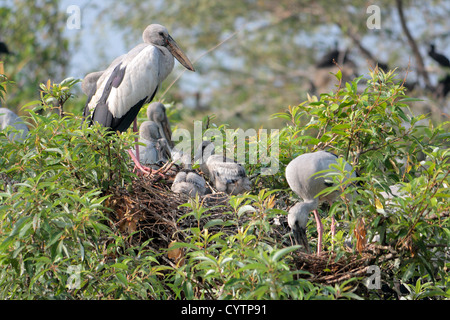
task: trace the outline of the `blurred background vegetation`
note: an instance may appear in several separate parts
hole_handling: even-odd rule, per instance
[[[10,89],[3,104],[20,113],[20,107],[29,101],[39,98],[39,84],[49,80],[59,82],[68,77],[82,78],[86,73],[106,68],[115,57],[129,50],[140,42],[142,31],[148,24],[157,23],[165,25],[191,59],[195,61],[196,73],[187,72],[164,94],[171,82],[183,72],[179,64],[164,84],[156,98],[173,104],[172,114],[182,127],[192,128],[192,121],[214,113],[220,122],[245,129],[262,126],[272,128],[282,127],[283,121],[269,119],[270,114],[286,111],[289,105],[295,106],[312,94],[327,93],[334,89],[338,81],[329,73],[338,71],[336,66],[318,66],[324,56],[336,48],[341,52],[339,64],[346,80],[365,74],[377,63],[390,69],[397,68],[400,75],[407,78],[408,95],[424,99],[412,105],[413,112],[432,113],[432,118],[438,122],[448,119],[450,105],[448,97],[437,94],[438,81],[449,73],[428,56],[429,44],[434,44],[437,51],[450,56],[449,19],[450,5],[449,1],[350,1],[258,0],[213,2],[204,0],[143,1],[127,0],[102,2],[58,0],[26,0],[4,1],[0,2],[0,40],[6,43],[13,54],[0,56],[5,65],[5,74],[17,84]],[[66,23],[69,16],[66,9],[71,5],[79,5],[81,12],[81,29],[68,30]],[[367,13],[367,7],[373,4],[381,8],[380,29],[369,29],[366,23],[372,12]],[[79,89],[72,111],[80,114],[86,99]]]

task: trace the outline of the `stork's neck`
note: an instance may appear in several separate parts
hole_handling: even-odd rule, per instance
[[[157,49],[158,47],[160,54],[161,52],[160,62],[159,83],[160,83],[170,74],[174,67],[174,58],[173,56],[167,48],[163,46],[154,45]]]
[[[316,209],[317,209],[318,205],[318,199],[316,198],[312,200],[307,200],[302,203],[302,209],[308,213]]]

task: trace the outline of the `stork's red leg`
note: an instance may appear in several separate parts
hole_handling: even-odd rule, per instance
[[[317,251],[317,255],[320,255],[322,246],[323,227],[323,226],[318,212],[316,208],[313,212],[314,212],[314,216],[316,221],[318,234]]]
[[[154,170],[151,168],[144,166],[140,163],[139,150],[139,145],[137,144],[138,140],[139,139],[135,138],[136,145],[135,146],[136,157],[131,150],[127,150],[132,159],[135,164],[135,166],[133,172],[137,172],[143,174],[143,175],[154,174],[156,173],[164,177],[161,173],[156,170]],[[137,119],[135,119],[133,123],[133,132],[138,132],[137,127]]]
[[[336,221],[334,217],[334,215],[332,215],[331,220],[332,218],[331,225],[331,229],[332,243],[332,247],[334,250],[334,242],[336,231]]]

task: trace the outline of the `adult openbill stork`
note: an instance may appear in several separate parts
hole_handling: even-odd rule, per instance
[[[317,251],[318,256],[321,252],[323,228],[321,220],[317,210],[319,203],[324,202],[328,202],[330,206],[340,194],[339,189],[329,194],[317,196],[325,188],[333,186],[333,181],[325,176],[327,174],[317,174],[321,171],[332,169],[331,165],[337,164],[337,156],[324,150],[311,153],[306,153],[299,156],[292,160],[286,167],[286,179],[290,187],[303,201],[296,204],[289,210],[288,219],[288,223],[293,233],[296,243],[303,245],[309,253],[309,246],[306,234],[306,227],[310,212],[313,211],[317,225],[318,236]],[[345,170],[350,173],[351,171],[351,177],[357,177],[350,164],[345,163]],[[334,234],[334,217],[332,231]]]
[[[136,116],[143,105],[152,101],[163,80],[170,74],[174,66],[174,57],[188,70],[195,71],[193,65],[170,35],[164,26],[157,24],[151,24],[143,31],[143,42],[124,55],[116,58],[110,66],[101,74],[87,100],[84,115],[89,118],[91,124],[95,121],[112,130],[122,132],[126,131],[134,120],[134,131],[137,131]],[[133,160],[136,168],[145,174],[152,173],[151,169],[140,165],[138,150],[135,157],[129,149],[129,153]]]

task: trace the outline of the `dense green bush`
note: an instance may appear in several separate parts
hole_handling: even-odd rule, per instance
[[[363,222],[367,242],[379,235],[381,247],[392,249],[392,258],[376,261],[382,272],[382,282],[393,289],[395,282],[402,282],[409,291],[404,297],[413,299],[450,297],[450,278],[448,274],[449,212],[449,144],[448,123],[434,125],[424,116],[413,116],[406,105],[412,99],[404,95],[404,89],[391,73],[373,72],[367,80],[359,78],[338,88],[335,93],[323,94],[275,116],[286,121],[287,125],[280,133],[280,170],[274,176],[257,176],[254,190],[249,194],[229,198],[229,209],[222,219],[209,219],[211,208],[203,206],[199,198],[184,204],[187,213],[179,219],[194,219],[198,224],[181,231],[186,242],[174,243],[171,249],[183,249],[183,263],[162,263],[168,251],[155,252],[148,244],[151,239],[135,246],[108,222],[108,188],[118,186],[126,187],[136,179],[130,170],[127,148],[133,147],[134,135],[129,132],[119,135],[108,134],[101,126],[87,127],[80,117],[66,113],[63,117],[51,112],[50,103],[70,103],[70,89],[75,81],[66,81],[65,85],[45,86],[42,101],[27,104],[29,116],[25,119],[30,127],[28,138],[22,142],[8,140],[7,130],[0,134],[0,299],[317,299],[398,298],[375,290],[363,290],[362,277],[354,277],[333,286],[307,281],[308,271],[296,269],[294,252],[300,247],[288,245],[288,233],[277,241],[278,226],[273,224],[273,219],[283,220],[287,206],[298,200],[287,187],[284,177],[284,167],[297,155],[319,149],[328,149],[340,155],[353,165],[361,177],[353,179],[363,187],[351,186],[344,191],[355,196],[337,201],[329,210],[339,221],[339,232],[333,242],[326,230],[324,244],[326,249],[334,248],[336,258],[359,254],[353,239],[353,253],[343,250],[345,238],[359,232],[358,223]],[[400,185],[404,196],[385,199],[380,194],[394,184]],[[245,166],[252,175],[260,173],[265,164],[259,163]],[[307,232],[314,245],[315,222],[311,218]],[[329,227],[329,216],[322,212],[325,228]]]
[[[378,262],[381,270],[389,270],[389,275],[383,274],[392,289],[394,281],[407,282],[417,278],[430,285],[426,291],[448,296],[449,292],[448,262],[449,226],[449,210],[450,160],[448,122],[435,125],[424,115],[413,115],[408,107],[407,102],[416,100],[406,96],[402,81],[396,80],[393,71],[386,73],[374,70],[365,84],[361,86],[362,76],[344,85],[334,93],[320,95],[320,99],[313,97],[299,106],[289,108],[289,112],[275,115],[288,121],[287,127],[281,132],[281,162],[285,164],[299,154],[320,149],[327,149],[341,156],[354,166],[361,177],[357,179],[363,187],[347,188],[346,193],[358,191],[358,195],[351,200],[344,198],[344,205],[332,205],[331,212],[341,218],[340,225],[347,226],[348,235],[352,235],[358,222],[364,221],[368,241],[372,240],[375,235],[379,236],[380,243],[395,248],[397,257],[388,263]],[[389,186],[398,185],[402,196],[386,199],[379,192],[390,192]],[[338,251],[345,239],[342,230],[338,234]],[[327,237],[328,245],[332,246],[331,239]],[[336,76],[340,81],[340,72]]]

